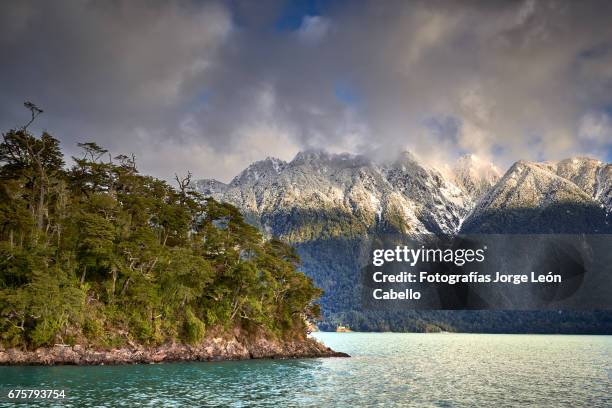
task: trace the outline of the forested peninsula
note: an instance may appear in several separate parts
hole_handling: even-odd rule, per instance
[[[102,364],[183,360],[213,360],[269,357],[279,358],[341,355],[307,337],[307,325],[321,314],[315,300],[322,294],[307,276],[297,271],[299,258],[291,247],[277,240],[265,240],[255,228],[246,223],[236,207],[204,198],[190,188],[190,177],[177,177],[177,187],[138,172],[134,156],[123,155],[113,156],[95,143],[80,143],[81,153],[67,166],[57,139],[45,132],[38,138],[25,128],[4,132],[0,151],[0,364]]]

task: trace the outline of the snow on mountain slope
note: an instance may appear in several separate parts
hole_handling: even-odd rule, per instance
[[[595,193],[595,198],[602,202],[608,212],[612,214],[612,164],[607,164],[600,167],[596,174]]]
[[[210,196],[216,199],[222,199],[224,193],[227,189],[228,185],[219,181],[212,179],[202,179],[194,182],[194,186],[195,190],[201,193],[206,196]]]
[[[501,208],[535,208],[548,205],[555,202],[562,202],[566,201],[586,203],[592,201],[591,197],[582,189],[568,180],[544,169],[539,164],[526,161],[519,161],[514,164],[503,177],[478,204],[477,211]]]
[[[559,176],[571,181],[596,200],[598,200],[606,207],[607,211],[612,211],[612,165],[587,157],[575,157],[557,161],[549,161],[541,163],[540,165]]]
[[[567,180],[571,181],[591,196],[595,195],[597,177],[596,175],[603,163],[597,160],[585,157],[577,157],[575,158],[570,158],[558,161],[548,161],[537,164],[540,166]]]
[[[510,233],[585,232],[606,232],[608,227],[602,203],[590,193],[596,173],[586,170],[584,166],[574,166],[569,171],[566,161],[555,163],[536,163],[525,161],[519,161],[514,164],[491,190],[478,202],[463,226],[462,231],[467,233],[480,232]],[[580,182],[582,188],[572,180]],[[569,178],[557,175],[562,174]]]
[[[421,165],[409,152],[403,152],[395,161],[382,167],[384,175],[393,188],[407,198],[414,202],[417,209],[418,217],[427,228],[429,232],[437,233],[452,234],[456,232],[463,218],[472,204],[470,199],[454,184],[441,175],[437,170]]]
[[[290,163],[271,158],[251,164],[227,185],[210,180],[199,180],[194,187],[204,194],[235,205],[242,209],[248,218],[274,234],[287,233],[287,225],[293,225],[298,221],[286,215],[292,213],[300,219],[309,213],[316,219],[333,213],[342,218],[337,220],[344,232],[362,233],[375,230],[415,233],[454,233],[471,203],[453,183],[447,180],[438,172],[422,165],[405,153],[395,161],[380,165],[363,156],[344,154],[332,154],[322,151],[311,150],[298,153]],[[304,223],[312,222],[303,218]],[[343,231],[336,231],[341,235]]]
[[[542,210],[548,207],[562,204],[604,206],[608,211],[612,211],[612,165],[588,158],[576,158],[538,163],[523,161],[516,162],[501,179],[499,170],[492,164],[471,155],[462,156],[454,165],[446,167],[442,172],[421,163],[408,152],[402,152],[397,158],[383,163],[375,162],[364,156],[345,154],[332,154],[318,150],[299,152],[290,163],[271,157],[251,164],[228,184],[212,180],[198,180],[193,186],[203,194],[235,205],[241,209],[248,220],[269,233],[295,241],[316,239],[320,236],[361,236],[376,232],[431,233],[455,234],[459,231],[475,230],[475,223],[483,221],[483,214],[520,209]]]

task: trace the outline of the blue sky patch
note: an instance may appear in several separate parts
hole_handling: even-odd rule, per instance
[[[329,0],[303,0],[299,1],[288,1],[283,8],[280,16],[275,23],[275,27],[277,31],[294,31],[299,29],[305,16],[317,16],[322,15],[329,5]]]

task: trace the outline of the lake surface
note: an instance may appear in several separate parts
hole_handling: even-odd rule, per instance
[[[234,407],[261,406],[340,407],[361,406],[437,406],[444,407],[499,406],[612,407],[612,336],[502,335],[468,334],[325,333],[314,333],[317,337],[333,348],[351,354],[351,358],[340,358],[282,361],[263,360],[213,363],[179,363],[148,365],[79,367],[0,367],[1,406],[16,406],[7,403],[6,394],[10,388],[45,388],[66,390],[66,399],[54,405],[79,407],[124,406],[227,406]],[[49,400],[40,405],[50,406]]]

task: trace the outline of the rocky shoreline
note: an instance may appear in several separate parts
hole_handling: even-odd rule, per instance
[[[26,351],[12,348],[8,349],[0,348],[0,365],[105,365],[138,364],[186,361],[212,361],[262,359],[282,359],[332,357],[349,357],[348,354],[335,351],[312,338],[308,338],[301,340],[273,340],[263,337],[253,339],[217,337],[204,339],[199,345],[191,345],[171,343],[155,347],[143,347],[136,345],[131,347],[102,350],[80,346],[56,345],[52,347],[45,347],[30,351]]]

